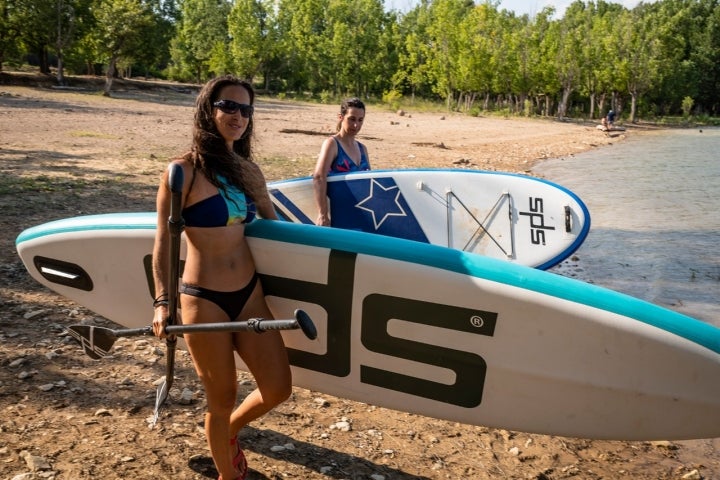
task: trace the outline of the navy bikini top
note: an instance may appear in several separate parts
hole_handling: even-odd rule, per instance
[[[229,184],[225,178],[219,175],[218,179],[222,184],[224,188],[218,188],[218,193],[184,208],[182,214],[186,227],[218,227],[241,223],[245,224],[250,222],[254,219],[256,211],[254,202],[239,189]]]

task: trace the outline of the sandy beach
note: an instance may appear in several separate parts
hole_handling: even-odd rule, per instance
[[[186,352],[179,352],[173,401],[154,430],[147,425],[154,406],[156,381],[164,372],[164,345],[149,337],[118,340],[113,357],[96,362],[82,355],[78,346],[64,332],[65,326],[87,320],[114,327],[110,322],[38,285],[28,276],[14,249],[15,238],[25,228],[56,219],[84,214],[154,210],[156,184],[169,159],[189,146],[194,94],[179,88],[131,88],[121,83],[111,99],[92,91],[56,89],[0,84],[0,209],[0,265],[3,281],[0,285],[0,477],[8,479],[194,479],[217,478],[202,431],[204,396]],[[720,459],[708,454],[720,447],[720,440],[628,442],[564,438],[459,424],[408,414],[295,388],[291,399],[243,431],[243,443],[251,469],[250,479],[630,479],[708,479],[720,476]],[[526,173],[542,159],[566,157],[594,148],[607,148],[643,131],[630,127],[624,132],[601,132],[595,125],[551,120],[464,116],[439,112],[392,111],[370,105],[360,141],[366,144],[374,169],[423,167],[464,168]],[[338,106],[283,101],[260,97],[256,107],[256,158],[269,181],[311,174],[323,138],[334,131]],[[251,376],[240,373],[240,396],[254,389]],[[335,427],[341,420],[352,425],[348,432]]]

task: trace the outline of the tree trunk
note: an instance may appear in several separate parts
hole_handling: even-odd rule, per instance
[[[58,85],[62,86],[65,85],[64,72],[63,56],[61,51],[58,52],[57,67],[57,79]]]
[[[115,73],[117,60],[117,56],[113,55],[110,60],[106,74],[106,80],[103,92],[103,96],[110,96],[110,92],[112,87],[113,80]]]
[[[39,46],[37,51],[39,66],[40,73],[48,75],[51,74],[48,60],[47,49],[44,45],[40,47]]]
[[[639,97],[639,93],[636,91],[632,91],[631,94],[631,104],[630,119],[629,119],[631,123],[636,123],[636,116],[637,102]]]
[[[558,106],[558,118],[562,119],[563,118],[567,117],[567,106],[570,95],[572,92],[572,88],[566,86],[563,90],[560,104]]]

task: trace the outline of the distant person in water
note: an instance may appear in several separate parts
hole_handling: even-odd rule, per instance
[[[365,105],[359,98],[351,98],[343,101],[338,116],[337,133],[325,140],[322,145],[313,175],[313,183],[318,214],[316,225],[325,226],[330,226],[329,207],[327,193],[327,178],[329,174],[347,173],[370,170],[369,156],[366,147],[355,139],[362,127],[365,117]]]

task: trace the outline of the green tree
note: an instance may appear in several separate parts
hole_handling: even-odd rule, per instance
[[[145,77],[152,75],[161,75],[162,70],[167,67],[170,59],[170,43],[175,31],[175,26],[180,16],[176,0],[144,0],[149,9],[152,20],[143,27],[140,33],[142,37],[143,47],[134,51],[129,59],[133,66],[140,70]]]
[[[484,95],[484,109],[488,109],[488,100],[493,88],[495,73],[493,66],[495,50],[498,44],[498,14],[497,10],[494,4],[486,2],[472,9],[459,25],[459,48],[464,54],[459,57],[457,64],[457,86],[460,91],[458,102],[458,107],[471,111],[477,95]]]
[[[597,118],[596,110],[600,111],[602,117],[606,95],[613,90],[613,82],[615,63],[615,53],[608,41],[614,34],[614,28],[617,16],[622,12],[622,6],[600,0],[596,3],[590,1],[584,11],[584,21],[580,28],[586,39],[585,43],[581,46],[583,67],[581,71],[580,80],[578,91],[589,100],[589,118]]]
[[[89,20],[91,16],[91,7],[94,0],[54,0],[56,10],[55,29],[55,50],[57,57],[57,80],[59,85],[63,85],[66,83],[64,73],[66,56],[76,42],[80,39],[88,32]]]
[[[561,97],[559,101],[557,115],[559,119],[568,116],[568,104],[571,95],[580,83],[582,71],[586,66],[583,57],[583,46],[586,40],[584,27],[585,23],[585,4],[579,0],[572,3],[559,23],[560,33],[560,41],[556,54],[556,62],[559,81],[561,85]]]
[[[661,48],[659,36],[659,27],[657,14],[648,9],[646,5],[642,4],[630,11],[626,12],[619,17],[616,40],[618,59],[618,78],[625,82],[627,91],[630,96],[631,104],[629,119],[632,123],[637,120],[637,112],[638,102],[643,94],[647,92],[657,80],[662,60],[659,55]]]
[[[590,118],[598,118],[604,115],[606,99],[615,92],[622,88],[622,83],[617,82],[616,64],[617,58],[615,39],[620,16],[624,14],[625,10],[622,6],[600,0],[591,19],[592,25],[589,33],[594,46],[589,49],[588,61],[589,69],[584,79],[585,93],[589,98],[590,104]]]
[[[278,32],[280,40],[279,54],[281,63],[280,71],[286,80],[286,84],[289,89],[301,92],[306,90],[312,92],[321,90],[326,84],[328,78],[332,78],[332,66],[329,53],[329,48],[327,12],[329,8],[329,0],[280,0],[278,10]]]
[[[539,105],[542,104],[541,113],[545,116],[552,116],[553,103],[561,88],[559,69],[557,59],[561,41],[561,31],[559,21],[551,20],[555,13],[554,7],[547,7],[538,14],[534,21],[534,33],[537,46],[534,73],[536,93]]]
[[[426,50],[425,45],[430,43],[428,28],[430,19],[428,1],[422,0],[420,4],[400,19],[398,30],[399,44],[397,67],[392,77],[392,88],[403,91],[409,89],[412,101],[418,93],[430,92],[430,83],[427,71]]]
[[[49,2],[45,0],[16,0],[13,7],[16,26],[20,33],[20,40],[27,50],[35,55],[39,64],[40,73],[50,74],[50,65],[48,54],[54,43],[57,14],[55,1]]]
[[[494,46],[491,64],[494,71],[493,78],[493,87],[504,107],[510,113],[516,113],[522,110],[522,101],[518,101],[516,94],[524,94],[524,89],[528,86],[522,84],[523,73],[520,57],[522,47],[526,40],[520,36],[523,32],[522,20],[507,10],[502,10],[496,18],[494,29]]]
[[[368,76],[372,90],[376,93],[383,93],[394,88],[393,76],[399,67],[399,46],[402,42],[400,32],[399,21],[395,12],[388,12],[383,19],[383,28],[377,38],[377,49],[374,62],[366,62],[370,68],[368,72]]]
[[[379,40],[385,27],[383,6],[379,0],[359,0],[352,2],[345,0],[330,0],[327,16],[328,25],[328,40],[331,70],[332,74],[331,79],[332,83],[324,86],[337,94],[347,93],[359,96],[368,93],[369,87],[378,77],[374,75],[376,59],[376,55],[380,50]]]
[[[697,41],[690,55],[690,59],[696,67],[696,71],[703,74],[698,75],[698,90],[696,104],[713,115],[720,115],[720,3],[716,0],[703,0],[702,4],[706,6],[705,25],[697,30]]]
[[[266,71],[266,66],[270,64],[275,54],[274,47],[276,40],[274,21],[272,14],[273,4],[269,1],[264,2],[260,0],[236,0],[228,19],[228,30],[230,38],[229,51],[235,71],[241,76],[251,81],[259,72]]]
[[[681,109],[683,99],[687,96],[694,97],[697,108],[717,112],[718,102],[717,88],[720,83],[720,3],[716,0],[666,0],[652,7],[660,19],[660,37],[662,51],[661,78],[647,96],[658,105],[661,114]]]
[[[427,60],[428,68],[427,73],[432,83],[434,92],[446,100],[446,108],[451,109],[455,93],[458,87],[458,75],[459,71],[457,63],[462,53],[459,48],[460,43],[458,26],[473,7],[472,1],[460,0],[437,0],[430,5],[430,20],[427,31],[430,42],[424,46],[424,55]]]
[[[506,17],[510,30],[505,34],[508,46],[508,52],[511,57],[512,73],[511,81],[513,91],[518,94],[516,105],[517,111],[529,116],[532,112],[531,103],[528,99],[535,90],[535,66],[539,45],[537,39],[535,26],[527,15],[516,18],[510,15]]]
[[[171,41],[170,54],[172,63],[169,71],[172,78],[183,80],[193,80],[199,84],[210,78],[212,71],[211,64],[217,65],[226,63],[221,57],[227,53],[228,31],[227,19],[230,13],[231,4],[224,0],[182,0],[180,11],[180,19],[177,25],[175,36]],[[215,73],[225,73],[215,69]]]
[[[101,0],[94,12],[98,29],[96,33],[98,51],[107,62],[105,87],[102,94],[109,96],[112,87],[112,83],[117,71],[118,60],[125,58],[131,58],[135,51],[144,47],[145,33],[154,26],[154,19],[152,10],[140,0]]]
[[[14,0],[0,0],[0,72],[1,72],[7,58],[18,54],[19,39],[21,36],[21,29],[22,21],[17,8],[17,2]]]

